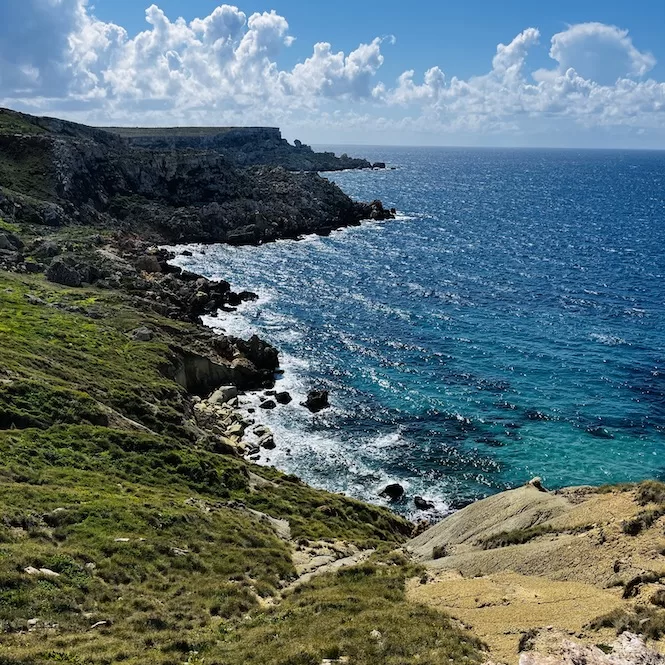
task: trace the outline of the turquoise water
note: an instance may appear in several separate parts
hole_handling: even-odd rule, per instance
[[[263,416],[277,433],[278,447],[261,460],[297,474],[316,485],[374,501],[385,482],[402,482],[411,498],[415,493],[434,500],[439,513],[538,475],[550,486],[635,480],[665,474],[665,152],[362,148],[354,151],[398,168],[381,172],[346,172],[330,175],[351,197],[366,200],[378,197],[401,213],[397,220],[334,232],[330,237],[280,242],[256,248],[208,247],[178,260],[181,265],[260,293],[260,300],[227,317],[208,322],[231,332],[257,332],[280,346],[286,373],[278,383],[300,398],[313,385],[329,388],[333,408],[314,417],[295,403]],[[416,517],[409,500],[397,508]]]

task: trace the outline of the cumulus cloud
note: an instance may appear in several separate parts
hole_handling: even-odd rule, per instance
[[[562,123],[582,128],[617,127],[659,131],[665,140],[665,83],[646,78],[655,65],[655,57],[634,45],[627,30],[599,23],[574,24],[550,38],[551,67],[530,72],[529,53],[544,38],[536,27],[528,27],[505,44],[500,42],[486,72],[465,79],[445,73],[443,66],[434,64],[421,74],[409,68],[391,84],[380,77],[386,56],[395,37],[375,37],[345,53],[323,41],[314,45],[310,55],[289,69],[279,67],[280,53],[295,41],[286,18],[273,11],[247,15],[235,6],[222,4],[208,15],[191,21],[170,17],[155,3],[146,9],[146,29],[131,37],[122,26],[97,20],[87,0],[23,0],[4,6],[0,34],[0,104],[65,115],[98,122],[224,124],[262,123],[361,128],[435,133],[525,133],[537,127],[541,132]]]
[[[57,95],[62,93],[70,75],[70,61],[68,57],[70,35],[78,32],[83,15],[83,8],[80,0],[27,0],[18,2],[4,2],[2,10],[2,21],[0,25],[0,92],[31,95],[38,91],[44,94]]]
[[[650,53],[639,51],[633,44],[627,30],[621,30],[615,26],[592,22],[570,26],[567,30],[553,35],[551,42],[550,57],[558,63],[556,73],[562,73],[572,68],[582,77],[603,85],[612,85],[619,79],[626,77],[642,77],[655,66],[655,59]],[[540,78],[547,75],[547,71],[542,70],[536,75]]]
[[[296,64],[291,72],[282,72],[280,82],[284,91],[290,95],[321,95],[325,97],[340,97],[365,98],[371,96],[373,87],[372,81],[385,59],[380,50],[382,39],[376,38],[369,44],[361,44],[358,48],[346,55],[342,52],[333,53],[331,44],[324,42],[315,44],[313,55],[301,63]]]

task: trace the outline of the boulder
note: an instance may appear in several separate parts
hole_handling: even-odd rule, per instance
[[[374,162],[372,166],[373,169],[385,169],[386,167],[386,163],[384,162]]]
[[[265,449],[270,450],[274,449],[276,446],[273,434],[269,433],[261,437],[259,441],[259,446]]]
[[[245,428],[243,424],[239,422],[235,422],[226,429],[225,434],[228,438],[238,437],[241,438],[245,431]]]
[[[220,436],[215,438],[213,445],[213,451],[218,454],[230,456],[235,456],[239,454],[238,446],[236,445],[234,441],[224,436]]]
[[[11,251],[16,251],[20,248],[12,241],[10,234],[0,233],[0,249]]]
[[[234,339],[235,343],[241,353],[246,357],[259,369],[274,372],[278,366],[278,351],[275,347],[261,339],[257,335],[253,335],[249,340]]]
[[[238,395],[238,391],[236,387],[230,385],[228,386],[223,386],[219,388],[207,399],[210,404],[224,404],[237,397]]]
[[[426,511],[434,509],[435,507],[434,503],[428,501],[422,497],[418,496],[414,497],[414,506],[420,510]]]
[[[55,259],[50,265],[45,273],[47,280],[56,283],[71,287],[79,287],[82,283],[82,278],[79,272],[75,269],[66,265],[65,263],[57,259]]]
[[[55,257],[63,252],[57,242],[51,239],[46,239],[37,243],[32,250],[32,255],[41,259]]]
[[[271,399],[269,399],[264,401],[259,404],[259,407],[263,409],[270,410],[274,409],[277,406],[275,401]]]
[[[275,394],[275,400],[280,404],[284,405],[289,404],[292,400],[291,396],[288,392],[284,391]]]
[[[145,254],[138,257],[134,264],[136,269],[148,273],[162,273],[162,268],[156,255],[150,254]]]
[[[143,326],[133,330],[130,334],[131,339],[135,341],[144,342],[152,341],[154,334],[148,327]]]
[[[267,434],[271,433],[270,429],[264,425],[263,424],[259,424],[254,427],[252,431],[256,436],[260,438]]]
[[[536,489],[541,492],[547,492],[543,485],[542,480],[540,477],[534,477],[529,481],[528,485],[535,488]]]
[[[308,392],[307,398],[303,405],[313,413],[316,413],[324,409],[329,407],[329,392],[326,390],[312,390]]]
[[[387,486],[380,492],[379,496],[387,499],[392,502],[400,500],[404,496],[405,492],[404,488],[400,484],[396,483],[392,483]]]

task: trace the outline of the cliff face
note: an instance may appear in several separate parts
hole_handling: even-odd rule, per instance
[[[372,164],[364,159],[349,157],[345,154],[338,157],[332,152],[316,153],[310,147],[296,140],[294,145],[289,144],[282,136],[278,128],[263,127],[191,128],[127,128],[111,127],[105,129],[114,134],[125,138],[131,145],[152,150],[180,150],[187,149],[216,151],[240,166],[253,166],[262,165],[279,166],[292,171],[333,171],[351,169],[371,168]]]
[[[89,224],[139,233],[144,237],[167,242],[185,241],[255,243],[312,232],[326,232],[333,228],[354,224],[365,218],[383,219],[391,215],[379,203],[365,204],[354,202],[334,184],[314,173],[291,172],[281,166],[240,167],[215,149],[137,147],[120,136],[97,129],[58,120],[37,118],[0,110],[0,211],[7,218],[50,225]],[[279,132],[261,130],[256,138],[264,142],[276,141]]]

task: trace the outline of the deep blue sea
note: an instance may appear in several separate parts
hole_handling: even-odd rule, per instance
[[[194,257],[179,257],[178,264],[260,294],[259,301],[208,323],[232,333],[258,333],[281,348],[285,374],[277,383],[297,397],[291,405],[260,415],[276,432],[277,450],[264,453],[262,461],[298,475],[311,484],[373,501],[388,482],[402,482],[410,498],[417,494],[435,501],[438,514],[540,475],[548,487],[665,477],[665,152],[476,149],[335,148],[395,166],[395,170],[327,174],[355,199],[378,199],[398,209],[399,219],[339,231],[326,238],[314,237],[253,247],[194,247]],[[312,386],[329,388],[333,408],[313,416],[297,404]],[[397,508],[412,517],[418,517],[409,499]]]

